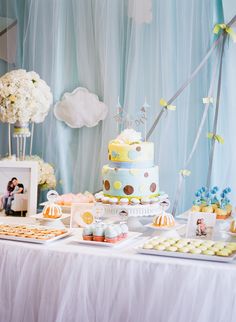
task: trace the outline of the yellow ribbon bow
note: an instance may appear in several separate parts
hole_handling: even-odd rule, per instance
[[[227,25],[223,23],[224,24],[217,24],[214,26],[213,33],[218,34],[220,30],[223,30],[228,33],[231,37],[234,43],[235,41],[236,43],[236,34],[232,28],[227,26]]]
[[[179,174],[180,173],[183,177],[188,176],[192,173],[190,172],[192,171],[185,169],[181,170],[180,170]]]
[[[213,102],[213,97],[204,97],[203,100],[203,104],[208,104],[212,103],[213,105],[214,100]]]
[[[209,139],[213,139],[217,141],[222,144],[224,144],[224,140],[220,135],[214,134],[211,132],[209,132],[207,136]]]
[[[168,104],[167,101],[165,101],[162,97],[160,100],[160,105],[164,107],[169,110],[174,110],[172,111],[176,110],[176,106]]]

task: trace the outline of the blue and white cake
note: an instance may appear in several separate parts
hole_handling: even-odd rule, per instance
[[[135,197],[140,200],[144,198],[154,198],[158,195],[159,187],[159,171],[158,166],[154,165],[154,144],[151,142],[143,142],[141,138],[141,134],[132,129],[126,129],[114,140],[109,142],[108,150],[109,164],[105,165],[102,170],[103,184],[103,193],[105,197],[127,198],[130,200]]]

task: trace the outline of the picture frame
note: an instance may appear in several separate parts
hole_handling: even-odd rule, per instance
[[[38,163],[34,161],[9,161],[5,160],[0,162],[0,194],[1,212],[3,215],[6,214],[6,205],[9,200],[11,214],[13,213],[22,216],[29,216],[37,214],[37,204],[38,182]],[[23,185],[23,191],[19,194],[15,194],[11,201],[9,198],[9,194],[7,189],[7,185],[13,177],[17,178],[18,183],[19,184]]]
[[[215,226],[216,224],[216,215],[215,213],[195,212],[189,212],[186,230],[186,238],[205,239],[213,239]]]

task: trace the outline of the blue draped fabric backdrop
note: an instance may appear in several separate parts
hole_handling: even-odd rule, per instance
[[[107,161],[107,142],[117,135],[117,126],[113,117],[116,112],[117,97],[120,96],[121,102],[132,118],[136,118],[145,96],[150,106],[148,114],[148,129],[160,110],[159,101],[161,97],[169,99],[205,55],[214,38],[212,30],[215,23],[223,20],[222,4],[220,0],[180,0],[152,1],[152,22],[148,24],[138,24],[128,16],[128,0],[0,0],[0,16],[16,17],[18,21],[18,49],[16,66],[9,66],[0,61],[0,75],[13,68],[22,68],[36,71],[50,86],[53,92],[55,102],[59,100],[64,92],[70,91],[79,86],[85,87],[99,96],[110,107],[107,119],[94,128],[71,129],[54,118],[52,108],[44,124],[36,125],[33,152],[55,165],[57,177],[61,182],[57,188],[60,192],[96,191],[101,188],[101,168]],[[203,111],[202,97],[207,96],[211,75],[212,66],[215,62],[214,55],[201,72],[192,83],[176,101],[177,110],[165,115],[150,139],[155,142],[155,162],[160,166],[160,188],[168,193],[173,202],[180,171],[190,151]],[[231,177],[234,175],[232,154],[233,130],[233,119],[229,113],[235,114],[235,104],[233,82],[225,82],[223,88],[221,116],[219,131],[225,138],[226,144],[216,148],[216,159],[214,163],[214,184],[220,185],[230,183],[236,192],[236,184]],[[212,107],[196,152],[189,168],[192,173],[186,180],[180,202],[180,212],[190,206],[193,198],[194,191],[206,182],[210,142],[206,138],[207,131],[211,130],[214,106]],[[224,77],[230,80],[233,62],[231,43],[226,50],[224,62]],[[6,126],[1,124],[1,155],[7,153]]]

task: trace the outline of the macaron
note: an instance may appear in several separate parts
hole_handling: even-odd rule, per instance
[[[220,256],[227,257],[231,255],[229,251],[226,249],[220,249],[222,250],[218,250],[216,253],[217,256]]]
[[[155,250],[159,250],[162,251],[166,249],[166,246],[162,244],[159,244],[155,246],[154,247]]]
[[[178,249],[176,246],[170,246],[166,248],[166,251],[176,252]]]
[[[226,243],[222,242],[218,242],[214,244],[214,247],[216,247],[220,249],[223,249],[226,245]]]
[[[142,248],[145,249],[153,249],[153,245],[149,243],[145,243]]]
[[[212,249],[209,249],[205,250],[202,252],[204,255],[208,255],[211,256],[215,255],[215,251],[211,250]]]
[[[198,248],[194,248],[190,250],[190,253],[193,254],[200,254],[203,252]]]
[[[183,253],[187,253],[191,250],[186,246],[181,248],[180,249],[179,247],[178,252]]]

